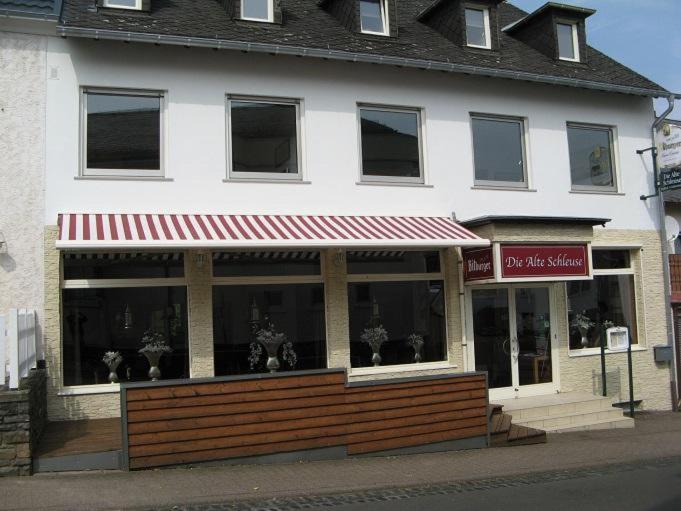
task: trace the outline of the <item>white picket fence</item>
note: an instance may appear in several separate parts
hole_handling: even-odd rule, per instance
[[[10,389],[17,389],[21,378],[28,376],[30,370],[36,367],[37,359],[37,348],[36,315],[34,310],[28,309],[9,309],[8,315],[0,317],[0,386],[6,383],[7,366],[8,368]]]

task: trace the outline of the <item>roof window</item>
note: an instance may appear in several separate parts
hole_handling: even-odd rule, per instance
[[[119,9],[138,10],[143,10],[142,0],[103,0],[102,5],[103,7]]]
[[[389,35],[387,11],[387,0],[360,0],[360,7],[361,29],[362,33],[381,35]]]
[[[489,49],[491,46],[489,9],[487,8],[470,6],[465,8],[466,42],[467,46],[472,47]]]
[[[241,19],[245,20],[265,22],[273,22],[273,0],[241,0]]]
[[[578,32],[577,25],[572,23],[562,23],[558,22],[556,26],[558,45],[558,51],[559,59],[578,62],[580,60],[579,55]]]

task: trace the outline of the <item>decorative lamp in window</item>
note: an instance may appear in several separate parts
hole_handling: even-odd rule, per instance
[[[381,35],[389,35],[388,6],[388,0],[360,0],[360,21],[362,33]]]
[[[273,7],[274,0],[240,0],[241,4],[240,7],[241,19],[245,20],[267,22],[274,22],[274,5]]]
[[[578,29],[577,25],[573,23],[557,23],[556,28],[558,44],[558,55],[560,60],[579,62],[580,60],[579,50]]]
[[[421,115],[420,110],[383,107],[360,106],[359,113],[361,148],[361,181],[406,182],[423,183],[424,179],[421,134]]]
[[[229,165],[231,178],[274,179],[294,180],[301,178],[301,110],[299,101],[278,99],[274,100],[229,96],[228,101],[229,142],[230,156]]]
[[[488,8],[470,6],[465,8],[466,43],[468,47],[491,49],[490,17]]]
[[[117,9],[123,9],[145,11],[149,11],[151,7],[151,0],[98,0],[98,6],[103,7]]]
[[[572,190],[616,191],[616,184],[613,129],[609,127],[586,125],[568,124],[567,128],[570,160]]]
[[[159,92],[107,90],[97,89],[84,89],[82,93],[82,128],[81,132],[82,160],[81,175],[88,176],[149,177],[163,177],[163,124],[164,94]]]
[[[527,187],[527,172],[525,142],[525,121],[519,118],[495,117],[479,115],[473,115],[471,120],[472,124],[475,174],[475,184],[479,186]]]

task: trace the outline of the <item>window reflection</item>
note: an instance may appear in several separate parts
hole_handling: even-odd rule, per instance
[[[579,187],[597,187],[614,188],[614,178],[611,141],[611,130],[606,128],[596,128],[576,126],[568,126],[568,137],[572,185]]]
[[[486,118],[472,118],[475,168],[475,181],[484,181],[510,183],[524,183],[525,179],[524,164],[523,135],[523,125],[521,120],[490,119]]]

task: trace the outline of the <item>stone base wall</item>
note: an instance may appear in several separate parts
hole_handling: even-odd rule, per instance
[[[46,383],[46,370],[39,369],[32,371],[29,376],[21,381],[19,390],[14,391],[4,390],[0,391],[0,476],[32,475],[32,455],[36,448],[44,430],[47,420]]]

